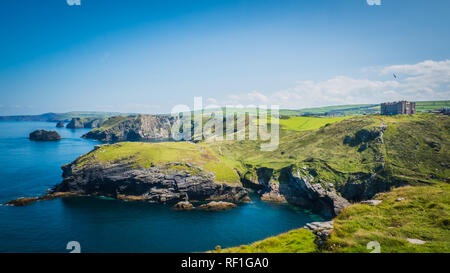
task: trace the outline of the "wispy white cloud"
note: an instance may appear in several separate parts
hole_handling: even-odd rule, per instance
[[[376,68],[371,68],[377,77],[385,77],[394,74],[399,78],[385,80],[360,79],[344,76],[339,76],[323,81],[300,81],[296,86],[270,94],[264,94],[260,92],[254,91],[247,93],[229,95],[227,103],[240,104],[277,104],[284,108],[302,108],[319,106],[343,104],[376,103],[387,101],[406,99],[409,100],[437,100],[450,99],[450,60],[440,61],[433,61],[429,60],[415,64],[396,65]]]

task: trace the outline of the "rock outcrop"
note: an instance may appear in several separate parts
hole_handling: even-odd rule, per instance
[[[53,193],[49,193],[39,197],[22,197],[5,203],[2,205],[15,206],[23,206],[36,202],[36,201],[51,200],[56,198],[74,196],[79,195],[79,193],[75,192],[57,192]]]
[[[269,190],[262,194],[261,199],[261,200],[265,201],[276,202],[287,202],[286,198],[280,193],[280,183],[273,182],[269,182],[268,189]],[[285,185],[281,185],[281,188],[285,187],[283,186]]]
[[[100,127],[103,122],[103,119],[99,118],[72,118],[72,120],[68,123],[66,127],[71,129],[88,128],[96,128]]]
[[[173,206],[173,209],[182,211],[187,210],[193,210],[194,208],[194,206],[188,201],[181,201],[177,203]]]
[[[255,171],[260,176],[252,181],[252,185],[265,186],[265,188],[258,191],[261,195],[261,199],[265,201],[280,202],[288,202],[295,205],[306,208],[319,213],[324,216],[330,218],[339,214],[342,209],[350,205],[346,199],[340,196],[332,186],[324,187],[319,181],[315,181],[313,176],[305,174],[298,169],[292,167],[288,167],[283,169],[276,174],[272,171],[270,173],[266,167],[263,171]],[[249,185],[250,181],[247,181],[244,185]]]
[[[82,136],[82,137],[104,141],[128,141],[151,140],[169,140],[171,135],[171,127],[174,121],[173,117],[165,115],[137,115],[139,116],[119,117],[112,117],[105,122],[106,126],[95,129]]]
[[[323,215],[329,217],[333,217],[339,214],[341,210],[350,205],[350,203],[344,198],[337,194],[333,187],[326,189],[319,183],[314,183],[314,178],[311,176],[302,175],[298,170],[292,170],[290,178],[290,186],[294,188],[293,192],[288,196],[288,200],[293,203],[319,212]]]
[[[361,201],[361,204],[366,204],[371,206],[375,206],[379,205],[382,201],[383,200],[364,200],[366,201]]]
[[[60,122],[57,122],[56,126],[57,128],[61,128],[65,127],[65,123],[62,121],[58,121]]]
[[[80,166],[75,163],[62,166],[64,181],[54,187],[53,192],[76,192],[89,195],[101,195],[126,200],[138,200],[153,203],[176,203],[182,201],[190,201],[223,200],[237,202],[248,201],[247,190],[240,186],[231,186],[227,184],[221,184],[213,182],[215,178],[214,174],[204,171],[200,168],[189,166],[190,171],[173,167],[182,163],[168,163],[146,168],[137,168],[131,164],[122,162],[103,164],[99,162]]]
[[[333,221],[328,221],[324,222],[312,222],[307,224],[302,228],[305,228],[309,230],[314,233],[315,237],[316,235],[315,243],[319,246],[323,245],[329,237],[334,228],[333,223]]]
[[[60,140],[61,138],[61,136],[55,131],[37,130],[29,134],[29,136],[30,140],[41,141],[53,141]]]
[[[199,206],[196,208],[200,210],[215,211],[226,210],[234,208],[238,207],[237,206],[237,205],[233,203],[221,201],[213,201]]]

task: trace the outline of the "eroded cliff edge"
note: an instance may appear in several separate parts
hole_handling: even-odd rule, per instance
[[[75,163],[62,166],[64,180],[54,188],[54,192],[76,192],[80,194],[108,196],[113,198],[134,201],[144,201],[152,203],[175,203],[181,201],[190,201],[223,200],[237,202],[249,201],[247,192],[242,186],[232,186],[225,183],[215,183],[215,174],[205,171],[201,168],[184,163],[172,162],[146,168],[135,168],[132,164],[120,162],[103,164],[99,163],[79,166]]]
[[[128,141],[151,140],[169,140],[170,138],[171,127],[174,122],[174,118],[166,115],[138,115],[134,116],[120,116],[112,117],[107,120],[98,128],[92,130],[83,136],[83,138],[87,138],[94,139],[106,142],[114,141]]]
[[[205,146],[185,142],[176,143],[172,142],[160,143],[122,142],[122,143],[99,145],[93,151],[78,158],[72,163],[62,166],[64,180],[53,188],[52,193],[67,192],[77,193],[81,195],[98,195],[133,201],[143,201],[153,203],[175,203],[181,201],[199,201],[216,200],[238,202],[249,201],[247,190],[243,187],[239,180],[239,176],[229,164]]]

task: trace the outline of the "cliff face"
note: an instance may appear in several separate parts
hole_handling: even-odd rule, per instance
[[[292,167],[284,168],[278,171],[267,168],[257,168],[253,181],[244,178],[243,184],[258,190],[261,195],[261,200],[276,202],[288,202],[295,205],[312,210],[326,217],[330,218],[339,214],[342,209],[350,205],[347,200],[337,193],[333,186],[324,186],[317,181],[315,181],[313,176],[306,174],[304,170]]]
[[[63,166],[63,182],[55,186],[54,192],[75,192],[79,194],[86,194],[107,196],[119,199],[130,200],[139,200],[154,203],[175,203],[180,201],[197,200],[195,201],[214,200],[224,200],[237,202],[248,201],[247,191],[242,187],[216,183],[214,174],[204,171],[202,168],[183,163],[172,162],[155,166],[148,168],[135,168],[130,164],[123,162],[104,164],[97,163],[80,166],[74,163]]]
[[[109,119],[99,128],[93,130],[84,135],[83,137],[103,141],[126,141],[149,140],[168,140],[170,137],[170,129],[173,123],[174,118],[167,116],[139,115],[138,116],[122,117],[114,117]]]
[[[69,128],[73,129],[86,128],[96,128],[100,127],[104,120],[101,118],[72,118],[72,120],[68,123],[66,127]]]

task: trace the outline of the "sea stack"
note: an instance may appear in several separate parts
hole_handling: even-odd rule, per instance
[[[55,131],[37,130],[29,134],[29,136],[30,140],[43,141],[53,141],[60,140],[61,138],[61,136]]]
[[[57,122],[56,126],[57,128],[61,128],[65,127],[65,125],[63,121],[58,121],[60,122]]]

